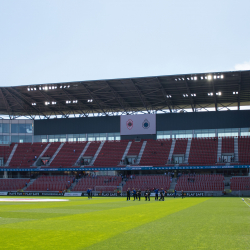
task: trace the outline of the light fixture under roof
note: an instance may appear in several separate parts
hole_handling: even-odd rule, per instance
[[[221,92],[217,92],[216,95],[221,96],[223,94]]]
[[[213,76],[209,75],[207,76],[208,80],[211,80],[213,78],[211,77]]]
[[[87,102],[93,102],[93,99],[88,99]]]
[[[213,96],[213,92],[211,92],[207,94],[209,95],[207,96]]]
[[[194,80],[197,80],[197,76],[194,76]]]
[[[238,91],[234,92],[232,93],[234,94],[238,94]]]

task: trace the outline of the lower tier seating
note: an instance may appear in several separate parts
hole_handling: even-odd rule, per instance
[[[0,190],[3,191],[16,191],[22,189],[26,186],[26,182],[28,184],[30,181],[31,180],[27,178],[21,179],[16,179],[18,178],[13,179],[7,178],[9,179],[0,179]]]
[[[79,180],[75,187],[71,190],[74,191],[85,191],[89,188],[90,188],[95,191],[115,191],[121,182],[122,180],[123,179],[119,176],[87,176]]]
[[[220,174],[214,174],[216,175],[210,174],[203,174],[197,175],[190,174],[192,175],[187,174],[189,175],[183,175],[179,178],[175,187],[175,190],[179,191],[183,190],[184,191],[224,191],[224,176]]]
[[[137,189],[141,189],[141,191],[144,191],[148,189],[150,189],[151,190],[155,188],[158,189],[164,188],[162,189],[167,190],[170,188],[171,180],[170,182],[170,177],[165,175],[143,175],[139,176],[133,176],[126,181],[126,183],[123,187],[123,191],[127,190],[128,188],[133,189],[133,188]]]
[[[250,190],[250,177],[232,177],[231,180],[230,189],[233,191],[246,190]]]
[[[71,185],[73,181],[73,177],[71,176],[42,176],[38,178],[25,190],[28,191],[62,191],[68,189]]]

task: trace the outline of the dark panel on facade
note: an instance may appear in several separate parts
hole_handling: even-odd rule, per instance
[[[242,111],[231,111],[209,112],[201,112],[158,114],[156,117],[156,131],[181,130],[204,129],[234,128],[239,128],[250,127],[250,110],[244,110]],[[120,132],[120,116],[106,116],[107,117],[72,118],[68,118],[45,120],[34,120],[34,135],[43,135],[66,134],[74,134],[97,133],[105,133]],[[156,135],[146,135],[146,137],[139,135],[140,138],[147,139],[154,139]],[[122,139],[132,139],[136,138],[136,134],[131,136],[122,136]]]
[[[44,135],[67,134],[74,134],[97,133],[105,133],[120,132],[120,116],[108,116],[104,117],[100,117],[68,118],[55,119],[47,120],[34,120],[34,135]]]
[[[156,118],[156,131],[181,130],[204,129],[208,129],[231,128],[239,128],[250,127],[250,112],[248,109],[243,111],[231,111],[209,112],[180,113],[162,114],[158,114]]]
[[[151,135],[151,134],[149,135],[137,135],[139,136],[135,135],[123,135],[121,136],[121,140],[133,140],[137,138],[144,139],[151,139],[156,140],[156,134]]]

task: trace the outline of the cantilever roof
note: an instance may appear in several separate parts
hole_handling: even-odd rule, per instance
[[[0,114],[12,117],[19,116],[28,116],[32,117],[36,116],[49,117],[52,115],[61,115],[66,117],[71,114],[79,114],[86,116],[92,113],[99,113],[103,115],[110,115],[120,113],[125,113],[129,114],[143,111],[151,113],[156,111],[173,112],[174,110],[191,109],[194,111],[214,107],[216,111],[223,107],[242,106],[246,106],[250,105],[250,71],[236,71],[234,72],[225,72],[190,74],[163,76],[155,76],[135,78],[83,81],[48,84],[32,85],[12,87],[0,87]]]

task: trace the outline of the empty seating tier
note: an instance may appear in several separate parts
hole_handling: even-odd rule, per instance
[[[84,155],[85,156],[93,156],[93,158],[95,154],[99,147],[101,143],[100,141],[95,141],[91,142]]]
[[[28,191],[62,191],[68,189],[71,185],[73,181],[73,177],[69,176],[42,176],[38,178],[25,190]]]
[[[159,189],[164,188],[162,189],[167,190],[170,188],[171,180],[170,182],[170,177],[165,175],[143,175],[139,176],[133,176],[133,179],[129,178],[126,183],[123,187],[123,191],[126,191],[128,188],[133,189],[133,188],[137,189],[141,189],[141,191],[146,191],[144,190],[150,189],[151,190],[155,188]]]
[[[249,164],[250,160],[250,137],[239,137],[238,140],[238,148],[239,162],[242,164]]]
[[[30,179],[27,178],[23,179],[18,179],[14,178],[16,179],[0,179],[0,190],[3,191],[16,191],[24,188],[26,184],[30,182]]]
[[[128,155],[134,155],[138,156],[142,146],[143,142],[144,141],[137,142],[133,141],[131,145],[127,154]]]
[[[194,175],[190,174],[192,175],[183,175],[179,178],[175,187],[176,190],[179,191],[183,190],[186,191],[223,191],[224,189],[224,176],[220,174],[213,175],[211,174],[203,174],[197,175],[199,174]]]
[[[124,141],[106,141],[103,146],[100,152],[99,153],[97,158],[94,163],[94,166],[103,167],[110,167],[119,165],[122,159],[122,157],[126,149],[128,142],[127,140],[122,140]]]
[[[223,137],[222,140],[222,148],[221,152],[222,154],[225,153],[234,153],[234,138],[232,137]]]
[[[164,166],[167,162],[172,142],[172,139],[169,139],[165,140],[147,140],[147,143],[143,153],[142,157],[140,161],[140,165],[145,166],[155,166],[159,165]]]
[[[9,166],[15,168],[21,168],[25,167],[26,168],[31,166],[39,156],[42,152],[44,149],[45,146],[46,148],[47,143],[19,143],[13,156],[10,162]]]
[[[217,160],[217,156],[218,142],[217,138],[193,138],[191,144],[190,152],[189,157],[189,164],[192,165],[204,165],[215,164]]]
[[[95,191],[111,191],[111,192],[115,191],[121,182],[122,180],[120,176],[87,176],[79,180],[75,187],[71,190],[76,191],[85,191],[89,188],[90,188]]]
[[[60,167],[58,166],[67,167],[74,166],[87,143],[86,142],[72,143],[66,142],[60,150],[50,165],[51,166],[55,166]]]
[[[3,159],[4,164],[8,161],[9,155],[10,155],[15,144],[13,143],[9,146],[0,146],[0,157],[4,158]]]
[[[185,156],[187,145],[188,139],[177,139],[175,145],[174,151],[173,154],[184,154]]]
[[[250,177],[232,177],[231,180],[230,189],[233,191],[246,190],[250,190]]]
[[[47,157],[52,157],[58,148],[60,146],[61,142],[55,142],[51,143],[49,147],[43,155],[43,157],[49,156]]]

